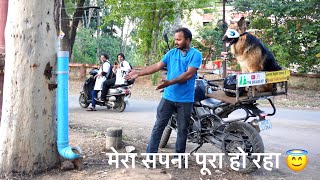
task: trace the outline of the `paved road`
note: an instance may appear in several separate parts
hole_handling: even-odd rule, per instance
[[[320,112],[318,111],[295,110],[285,109],[277,109],[277,114],[269,118],[272,123],[272,129],[260,133],[264,142],[266,152],[281,153],[280,162],[280,168],[271,172],[264,170],[258,171],[252,174],[252,179],[271,179],[283,177],[286,179],[319,179],[320,173]],[[74,126],[81,126],[96,129],[102,131],[111,126],[118,126],[123,127],[124,134],[134,140],[138,139],[147,142],[154,122],[156,109],[158,102],[133,99],[129,99],[129,103],[125,111],[120,113],[102,107],[98,107],[98,111],[94,112],[87,112],[78,105],[78,96],[69,96],[69,110],[70,124]],[[286,161],[286,151],[294,148],[299,148],[307,150],[309,162],[305,170],[298,172],[294,172],[287,168]],[[198,152],[219,152],[218,148],[212,147],[207,145]],[[174,146],[174,137],[170,139],[172,149]],[[195,146],[188,143],[188,150]]]

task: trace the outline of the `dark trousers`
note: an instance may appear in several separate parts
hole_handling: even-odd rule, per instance
[[[115,85],[116,77],[109,79],[103,82],[103,86],[101,94],[101,100],[105,101],[106,100],[106,96],[110,88],[110,87]]]
[[[92,95],[91,93],[92,97],[92,102],[91,103],[93,108],[95,108],[96,104],[96,100],[95,100],[97,97],[97,93],[100,91],[98,90],[92,90]]]
[[[187,137],[189,124],[190,122],[190,117],[193,104],[192,102],[182,103],[184,102],[173,102],[162,98],[158,106],[157,111],[157,118],[154,126],[152,132],[151,137],[149,143],[147,147],[147,153],[157,153],[160,141],[164,130],[167,125],[169,120],[174,112],[177,112],[177,130],[178,128],[177,137],[175,151],[177,153],[185,153]]]

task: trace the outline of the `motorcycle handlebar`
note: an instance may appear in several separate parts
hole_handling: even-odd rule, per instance
[[[217,82],[213,80],[209,80],[208,82],[207,80],[208,85],[215,87],[219,87],[220,86],[216,83]]]

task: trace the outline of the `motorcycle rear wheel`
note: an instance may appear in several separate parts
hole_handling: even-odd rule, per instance
[[[123,112],[125,109],[126,108],[126,104],[123,98],[119,98],[118,100],[117,98],[116,105],[114,108],[115,110],[119,112]]]
[[[256,171],[258,168],[252,160],[257,158],[253,156],[252,157],[252,153],[264,153],[264,145],[262,139],[257,130],[250,125],[250,124],[243,122],[235,122],[226,127],[224,131],[225,133],[229,133],[243,140],[240,141],[236,140],[228,140],[227,138],[223,141],[222,148],[226,155],[228,161],[230,162],[230,157],[235,157],[233,156],[228,156],[228,153],[240,153],[239,149],[236,148],[239,147],[246,153],[248,153],[245,160],[246,162],[246,167],[242,168],[242,164],[240,163],[241,164],[238,171],[244,173],[250,173]],[[263,156],[261,156],[259,161],[258,164],[261,165],[263,161]],[[240,157],[239,162],[242,162],[241,156],[238,157]]]
[[[88,107],[90,103],[88,103],[86,97],[85,98],[84,94],[80,94],[79,101],[79,105],[83,108],[87,108]]]

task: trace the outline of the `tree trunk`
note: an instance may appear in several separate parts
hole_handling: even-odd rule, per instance
[[[55,103],[55,92],[54,88],[55,83],[55,79],[51,77],[51,68],[55,69],[56,59],[56,42],[57,38],[54,20],[54,1],[50,0],[21,0],[19,1],[9,1],[9,8],[6,29],[6,67],[4,83],[4,102],[2,118],[0,129],[0,174],[13,172],[26,173],[30,174],[44,171],[53,167],[59,162],[59,158],[56,146],[56,126]]]
[[[132,21],[129,17],[128,19],[128,22],[126,34],[124,38],[122,48],[123,46],[123,53],[126,54],[127,49],[127,45],[128,37],[130,36],[131,30],[130,31],[131,27],[131,22],[134,26],[133,19]]]
[[[120,48],[120,52],[123,52],[124,42],[124,27],[126,24],[126,18],[123,23],[123,25],[122,23],[120,30],[121,28],[121,40],[122,40]]]
[[[91,19],[95,10],[96,9],[90,8],[88,11],[88,15],[87,19],[86,23],[87,21],[87,27],[85,28],[89,28],[90,27]]]
[[[83,15],[84,14],[83,7],[85,0],[79,0],[77,4],[77,8],[74,13],[73,16],[71,24],[70,21],[69,17],[66,12],[65,7],[64,0],[62,0],[61,22],[61,30],[65,33],[65,37],[62,39],[61,46],[61,50],[68,51],[70,52],[70,58],[72,55],[73,45],[74,45],[76,34],[80,19]]]
[[[70,57],[71,55],[73,50],[73,46],[75,41],[76,34],[80,19],[83,15],[84,11],[83,12],[83,7],[85,0],[79,0],[77,6],[77,8],[73,16],[72,22],[69,35],[70,35]]]
[[[64,0],[62,0],[61,20],[61,30],[65,35],[61,42],[60,47],[61,45],[61,50],[65,51],[69,51],[70,53],[70,58],[72,53],[71,53],[70,36],[70,20],[67,14],[65,6]]]
[[[152,48],[153,48],[153,36],[155,29],[154,31],[154,26],[151,26],[149,30],[149,35],[148,35],[150,38],[150,42],[147,42],[148,55],[147,59],[148,65],[150,65],[154,63],[154,55],[153,51],[154,52]],[[150,18],[153,25],[155,23],[156,15],[156,10],[155,12],[156,7],[154,7],[152,14]]]

